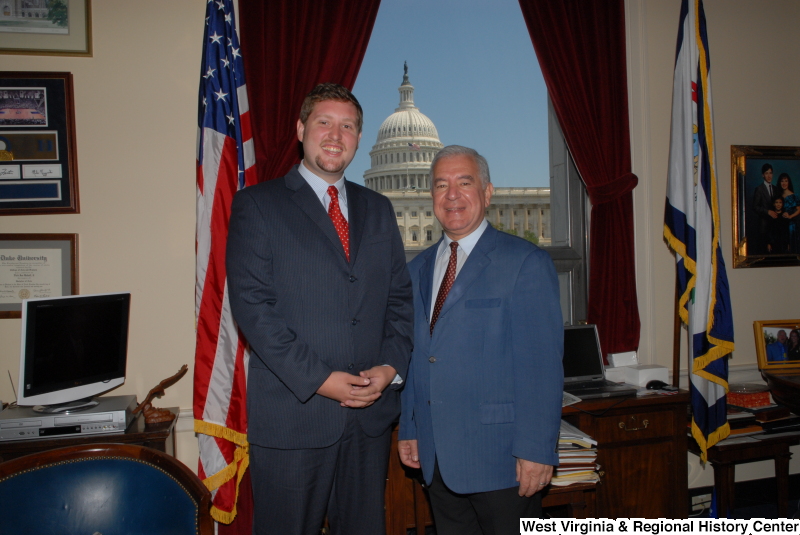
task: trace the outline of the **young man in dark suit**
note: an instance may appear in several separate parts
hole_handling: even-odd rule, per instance
[[[755,188],[753,199],[753,207],[758,219],[758,243],[755,249],[755,254],[765,254],[769,253],[768,244],[770,222],[778,217],[773,208],[773,199],[778,194],[778,190],[776,186],[772,185],[773,175],[773,167],[768,162],[762,165],[762,172],[763,182]]]
[[[297,137],[303,143],[304,159],[285,176],[241,190],[233,200],[227,251],[229,297],[233,315],[251,348],[247,393],[251,475],[255,503],[254,534],[305,535],[318,534],[326,514],[334,535],[372,535],[385,533],[383,500],[392,424],[400,411],[399,388],[406,374],[412,342],[411,285],[394,212],[388,198],[344,179],[344,170],[353,159],[361,136],[362,112],[357,100],[345,87],[322,83],[306,97],[297,124]]]

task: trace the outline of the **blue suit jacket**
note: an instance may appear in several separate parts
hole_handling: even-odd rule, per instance
[[[461,269],[440,312],[433,335],[429,334],[429,312],[431,308],[433,274],[437,244],[417,256],[409,265],[414,291],[414,349],[402,400],[399,439],[417,439],[424,478],[430,484],[436,458],[443,479],[450,489],[458,493],[484,492],[516,486],[516,458],[552,465],[558,465],[556,449],[560,422],[563,381],[563,325],[556,272],[548,254],[531,243],[488,226]]]
[[[345,409],[335,401],[315,394],[333,370],[354,374],[377,365],[390,364],[405,378],[412,344],[412,322],[411,285],[394,212],[387,197],[346,181],[351,255],[349,263],[331,220],[319,199],[295,167],[287,176],[238,191],[233,201],[226,260],[230,305],[235,319],[251,347],[247,385],[248,441],[261,446],[285,449],[319,448],[331,445],[342,435],[348,411],[355,411],[363,432],[375,437],[386,431],[400,413],[399,386],[389,386],[378,401],[366,409]]]

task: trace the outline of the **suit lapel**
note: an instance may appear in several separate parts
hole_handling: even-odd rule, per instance
[[[436,244],[423,253],[426,257],[419,270],[419,291],[420,291],[424,314],[430,324],[430,311],[432,299],[432,293],[433,273],[435,264],[436,254],[443,238]]]
[[[294,191],[291,198],[306,215],[317,225],[333,246],[340,254],[342,259],[346,262],[346,258],[342,244],[330,218],[319,199],[300,173],[294,168],[286,177],[285,181],[288,188]]]
[[[449,292],[439,315],[439,321],[463,296],[483,270],[492,262],[488,255],[496,246],[496,238],[497,232],[490,224],[484,232],[476,244],[457,276]]]
[[[362,238],[365,225],[367,208],[365,200],[355,186],[348,181],[345,181],[347,196],[348,220],[350,245],[350,264],[354,265],[359,249]]]

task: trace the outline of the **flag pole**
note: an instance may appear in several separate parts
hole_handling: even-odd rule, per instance
[[[680,366],[680,351],[681,329],[682,324],[679,311],[680,289],[676,271],[675,284],[674,309],[673,349],[673,376],[672,385],[675,387],[679,387],[680,378],[679,374]]]

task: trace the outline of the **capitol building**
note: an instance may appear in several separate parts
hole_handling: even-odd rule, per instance
[[[444,147],[433,122],[414,105],[414,87],[410,84],[406,67],[401,87],[399,107],[384,121],[379,129],[377,139],[370,152],[371,166],[364,174],[364,185],[388,197],[393,204],[399,228],[407,253],[411,257],[438,241],[443,229],[434,216],[430,187],[430,163],[437,152]],[[550,245],[550,188],[495,187],[491,203],[486,212],[486,217],[494,227],[544,245]]]

